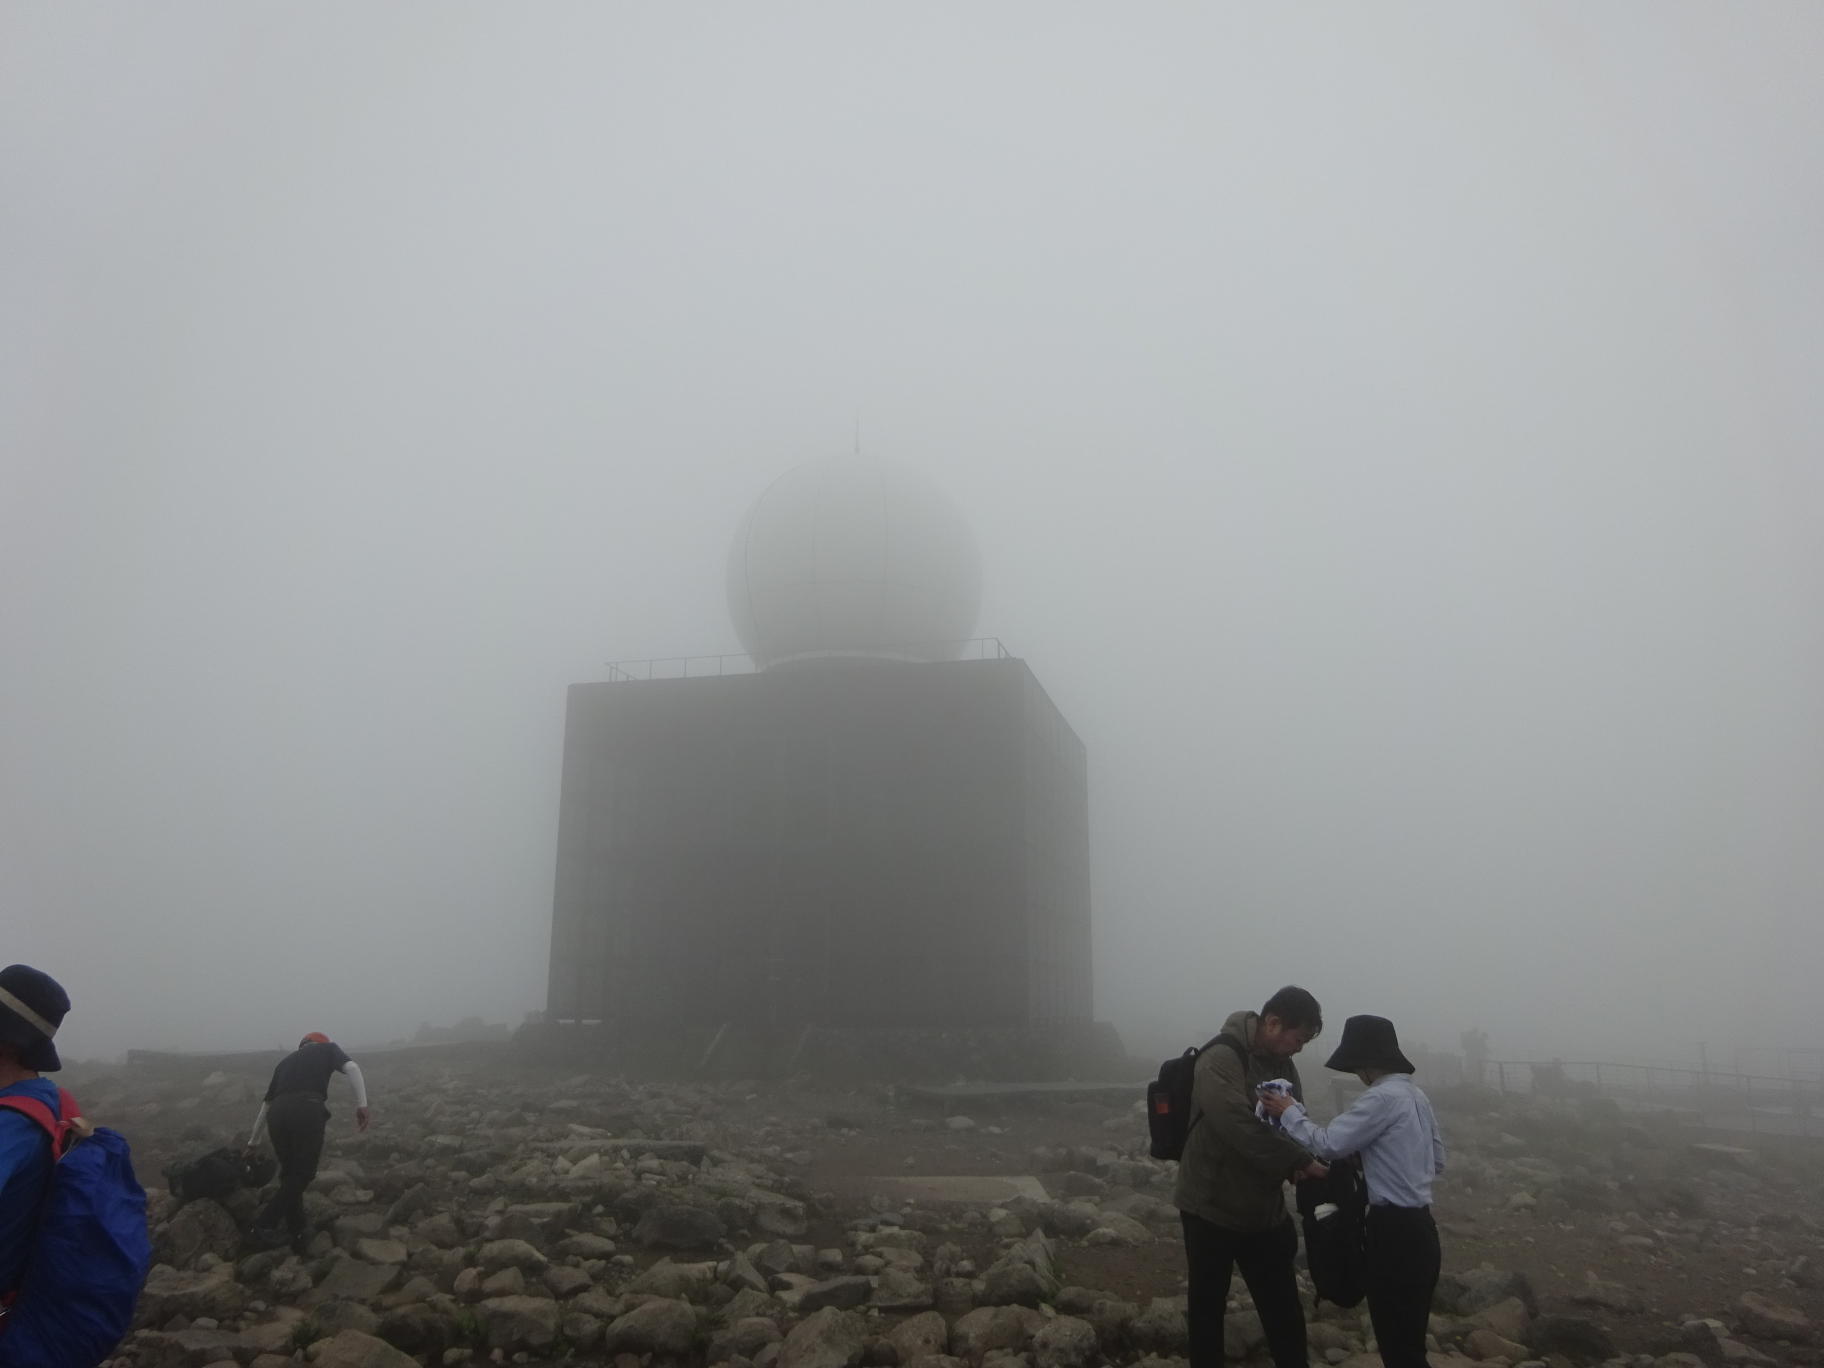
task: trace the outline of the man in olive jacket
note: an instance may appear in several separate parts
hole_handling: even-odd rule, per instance
[[[1293,1056],[1321,1031],[1321,1008],[1309,991],[1289,986],[1274,994],[1259,1012],[1234,1012],[1198,1059],[1194,1076],[1191,1117],[1175,1190],[1186,1245],[1191,1368],[1220,1368],[1224,1361],[1224,1310],[1234,1268],[1239,1267],[1265,1331],[1275,1368],[1308,1368],[1305,1324],[1293,1267],[1299,1241],[1285,1201],[1284,1185],[1289,1179],[1324,1176],[1326,1168],[1282,1131],[1256,1118],[1256,1085],[1279,1077],[1303,1100]]]

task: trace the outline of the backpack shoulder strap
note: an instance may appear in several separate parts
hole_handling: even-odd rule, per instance
[[[0,1097],[0,1109],[17,1112],[35,1123],[51,1139],[54,1155],[60,1157],[67,1147],[68,1139],[72,1132],[72,1121],[80,1112],[68,1092],[59,1089],[59,1110],[54,1112],[48,1105],[34,1098],[17,1095]]]
[[[1244,1099],[1252,1100],[1252,1094],[1248,1088],[1246,1076],[1247,1050],[1243,1042],[1227,1032],[1220,1032],[1196,1052],[1198,1062],[1206,1052],[1217,1045],[1225,1046],[1235,1054],[1241,1067]],[[1195,1108],[1187,1127],[1187,1137],[1190,1128],[1194,1127],[1203,1115],[1202,1108]],[[1193,1104],[1195,1097],[1193,1072]]]

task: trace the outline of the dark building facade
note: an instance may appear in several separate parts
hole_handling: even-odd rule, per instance
[[[1021,659],[1003,658],[936,662],[820,661],[744,675],[572,685],[569,694],[547,1016],[551,1021],[978,1028],[1090,1022],[1092,1011],[1086,754],[1084,747]]]

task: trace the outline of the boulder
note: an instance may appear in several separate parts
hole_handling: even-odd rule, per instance
[[[408,1252],[404,1244],[390,1239],[370,1238],[360,1238],[355,1241],[354,1252],[358,1258],[370,1263],[381,1265],[402,1265],[407,1262]]]
[[[896,1352],[902,1365],[920,1357],[943,1354],[948,1345],[949,1331],[943,1317],[934,1311],[927,1311],[912,1316],[894,1327],[888,1334],[887,1339]]]
[[[193,1326],[172,1333],[171,1338],[181,1349],[186,1364],[207,1364],[251,1358],[259,1348],[249,1337],[217,1328]]]
[[[1016,1305],[977,1308],[960,1317],[951,1329],[950,1348],[956,1356],[978,1365],[989,1352],[1004,1350],[1020,1353],[1024,1351],[1037,1331],[1044,1323],[1044,1318],[1036,1310]]]
[[[1485,1328],[1478,1327],[1471,1330],[1464,1340],[1464,1348],[1470,1357],[1479,1361],[1497,1358],[1504,1358],[1510,1363],[1520,1363],[1528,1357],[1528,1351],[1525,1346]]]
[[[864,1276],[843,1276],[816,1282],[786,1300],[795,1302],[800,1311],[808,1313],[831,1307],[842,1310],[850,1310],[865,1305],[873,1291],[872,1281]]]
[[[712,1262],[678,1263],[662,1257],[626,1286],[626,1293],[651,1295],[667,1299],[689,1301],[699,1299],[716,1281],[716,1264]]]
[[[154,1260],[181,1270],[193,1269],[198,1259],[205,1253],[213,1253],[225,1258],[232,1257],[241,1239],[240,1226],[223,1206],[210,1199],[198,1199],[186,1203],[161,1227],[154,1245]]]
[[[549,1262],[545,1255],[524,1240],[516,1238],[490,1240],[481,1246],[477,1260],[483,1271],[492,1272],[507,1268],[516,1268],[523,1272],[536,1274],[544,1269]]]
[[[477,1305],[476,1312],[484,1329],[489,1347],[508,1351],[535,1350],[549,1346],[558,1336],[562,1312],[554,1301],[544,1298],[520,1295],[485,1298]]]
[[[422,1303],[415,1303],[391,1308],[382,1314],[374,1334],[396,1348],[415,1355],[435,1357],[440,1355],[455,1337],[452,1319]]]
[[[688,1303],[673,1299],[655,1298],[636,1307],[615,1319],[604,1332],[603,1346],[608,1353],[651,1354],[676,1357],[688,1354],[696,1342],[698,1330],[697,1313]]]
[[[856,1368],[871,1337],[871,1329],[866,1318],[854,1312],[827,1307],[805,1318],[786,1336],[779,1353],[778,1368]]]
[[[138,1317],[141,1324],[162,1325],[179,1316],[193,1320],[205,1316],[220,1321],[233,1318],[242,1310],[248,1298],[246,1290],[234,1278],[232,1269],[224,1264],[199,1273],[183,1273],[165,1264],[152,1269],[140,1294]]]
[[[480,1283],[479,1292],[481,1298],[493,1298],[525,1294],[527,1285],[524,1273],[518,1267],[507,1267],[486,1275]]]
[[[703,1208],[679,1204],[663,1204],[650,1207],[639,1219],[633,1233],[634,1238],[642,1247],[687,1250],[713,1248],[725,1238],[724,1224],[715,1213]]]
[[[925,1311],[934,1305],[933,1288],[911,1269],[889,1266],[879,1274],[869,1303],[885,1312]]]
[[[567,1236],[556,1244],[554,1251],[561,1255],[589,1259],[605,1259],[613,1257],[617,1251],[614,1241],[600,1235],[589,1233],[579,1233]]]
[[[780,1342],[783,1337],[776,1321],[765,1317],[745,1317],[732,1323],[711,1338],[706,1361],[712,1364],[738,1357],[752,1360],[769,1345]]]
[[[1595,1322],[1585,1318],[1555,1315],[1547,1315],[1534,1320],[1527,1330],[1525,1343],[1535,1357],[1548,1358],[1558,1354],[1576,1365],[1599,1364],[1616,1355],[1616,1349],[1606,1331]]]
[[[1750,1333],[1762,1338],[1799,1343],[1810,1343],[1814,1334],[1814,1327],[1808,1316],[1797,1308],[1778,1302],[1760,1293],[1750,1291],[1742,1294],[1737,1303],[1742,1326]]]
[[[554,1298],[563,1300],[583,1292],[593,1286],[593,1280],[588,1273],[581,1269],[567,1266],[553,1266],[546,1269],[541,1277],[542,1283]]]
[[[1154,1298],[1146,1309],[1132,1319],[1127,1328],[1129,1336],[1138,1347],[1162,1356],[1182,1358],[1189,1350],[1189,1336],[1185,1297]]]
[[[984,1302],[993,1305],[1019,1305],[1033,1307],[1052,1300],[1061,1289],[1055,1248],[1044,1232],[1035,1230],[1023,1238],[989,1268],[984,1277]]]
[[[1036,1368],[1090,1368],[1100,1360],[1099,1342],[1095,1328],[1086,1321],[1068,1316],[1058,1316],[1044,1324],[1032,1338],[1032,1358]]]
[[[1469,1317],[1470,1325],[1485,1329],[1508,1340],[1523,1341],[1527,1327],[1532,1318],[1525,1303],[1517,1297],[1511,1297],[1475,1313]]]
[[[599,1346],[603,1338],[605,1327],[601,1319],[589,1314],[567,1309],[561,1318],[560,1329],[562,1335],[576,1351],[586,1354]]]
[[[1466,1271],[1444,1273],[1439,1279],[1433,1303],[1435,1309],[1448,1314],[1467,1317],[1510,1298],[1517,1298],[1531,1315],[1537,1313],[1537,1300],[1530,1283],[1523,1273],[1498,1270],[1485,1264]]]
[[[1155,1238],[1148,1228],[1133,1217],[1114,1212],[1103,1211],[1100,1224],[1085,1237],[1086,1243],[1093,1245],[1117,1245],[1131,1247],[1138,1247],[1152,1244]]]
[[[418,1360],[376,1336],[352,1329],[343,1329],[331,1337],[319,1341],[312,1347],[313,1361],[317,1368],[418,1368]]]
[[[375,1265],[355,1258],[337,1256],[328,1272],[311,1292],[303,1298],[304,1305],[315,1305],[334,1300],[345,1300],[365,1303],[376,1299],[389,1290],[400,1280],[401,1270],[396,1265]]]

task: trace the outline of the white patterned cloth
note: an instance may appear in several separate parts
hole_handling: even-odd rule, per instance
[[[1255,1090],[1258,1098],[1273,1095],[1290,1097],[1293,1092],[1293,1083],[1284,1079],[1273,1079],[1257,1085]],[[1262,1102],[1256,1101],[1255,1114],[1260,1121],[1276,1129],[1282,1129],[1280,1120],[1267,1112]]]

